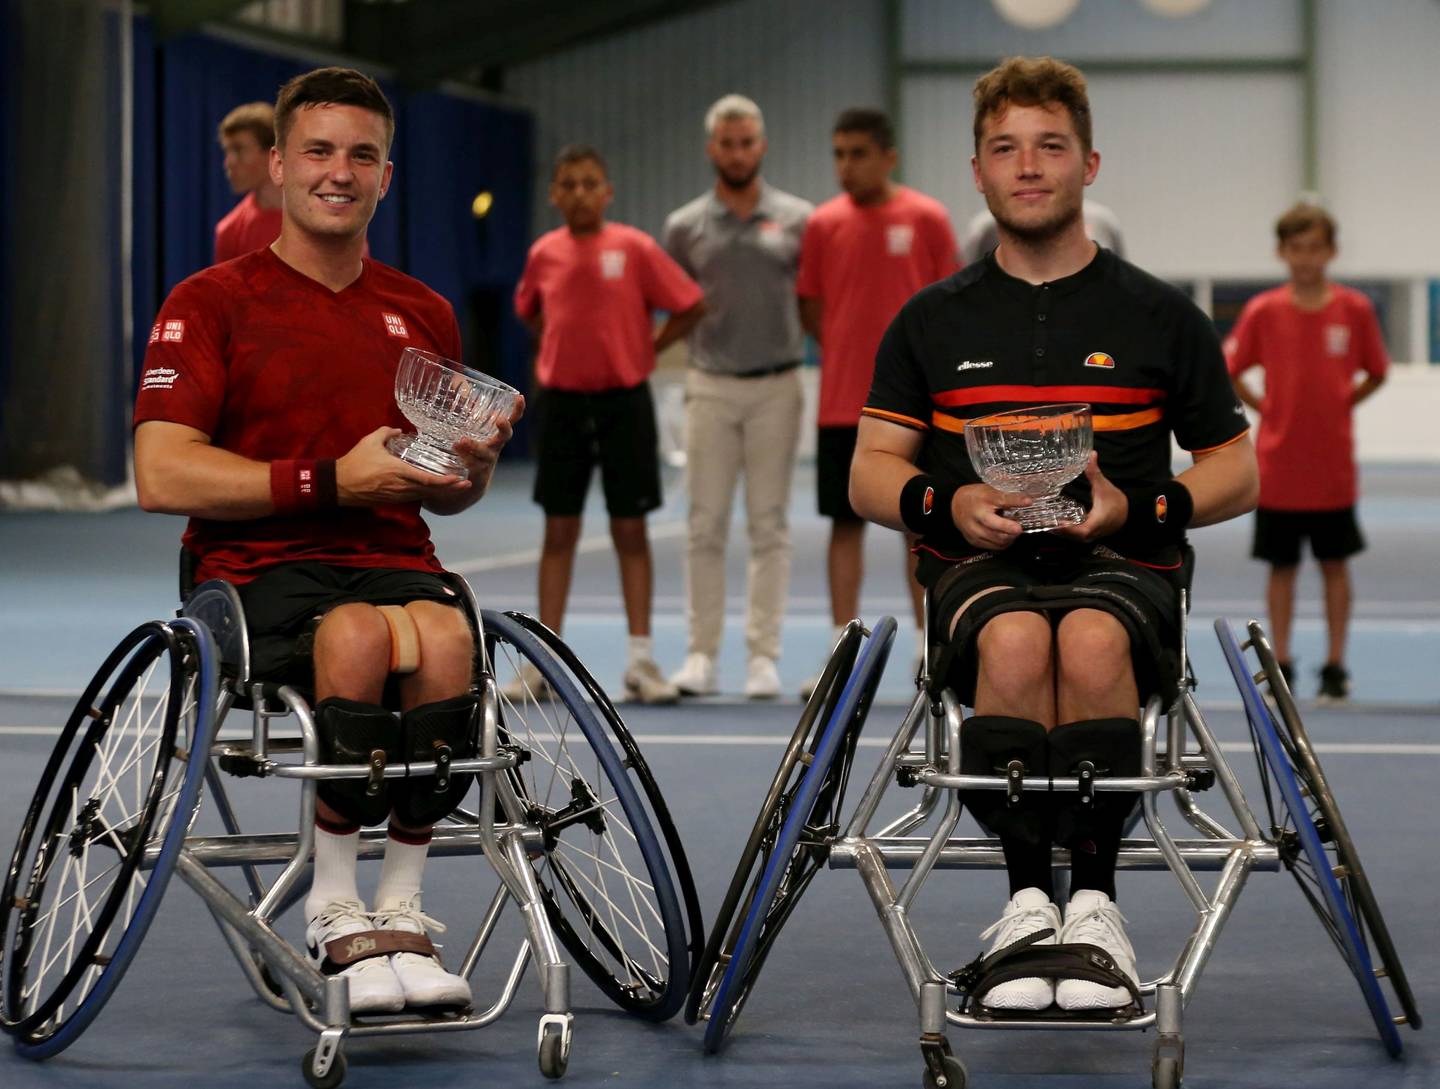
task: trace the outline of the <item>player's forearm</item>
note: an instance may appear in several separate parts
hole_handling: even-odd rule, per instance
[[[1232,383],[1237,395],[1244,404],[1257,412],[1261,411],[1262,404],[1260,399],[1250,387],[1239,377],[1232,378]]]
[[[821,323],[823,312],[823,301],[819,298],[798,297],[798,304],[801,323],[804,330],[818,341],[821,334]]]
[[[672,344],[686,336],[702,319],[706,310],[704,302],[700,302],[685,311],[670,315],[655,338],[654,349],[657,353],[662,352]]]
[[[271,469],[268,463],[254,461],[199,441],[146,443],[143,426],[137,434],[135,458],[137,490],[140,506],[147,511],[226,521],[258,518],[272,514],[275,508],[271,490]]]
[[[1357,405],[1372,395],[1384,383],[1384,378],[1372,375],[1368,375],[1355,386],[1351,398],[1351,406]]]
[[[1195,509],[1189,525],[1198,527],[1222,522],[1253,510],[1258,500],[1259,490],[1259,477],[1253,444],[1248,435],[1213,452],[1197,457],[1195,464],[1177,477],[1190,494]]]
[[[906,482],[921,472],[912,461],[892,453],[878,450],[863,451],[858,448],[852,463],[849,485],[849,497],[852,508],[863,518],[896,530],[906,530],[900,511],[900,496]]]

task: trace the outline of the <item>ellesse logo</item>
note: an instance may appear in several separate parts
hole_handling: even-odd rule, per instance
[[[1168,502],[1166,496],[1162,494],[1155,499],[1155,517],[1157,522],[1163,524],[1166,520],[1168,512]]]
[[[935,496],[934,487],[927,487],[923,495],[922,508],[923,515],[927,516],[931,514],[933,509]]]
[[[1087,356],[1084,362],[1084,366],[1110,369],[1115,368],[1115,361],[1111,356],[1103,352],[1095,352]]]

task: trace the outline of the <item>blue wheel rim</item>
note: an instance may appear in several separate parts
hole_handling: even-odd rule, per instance
[[[1339,939],[1386,1050],[1393,1058],[1403,1054],[1403,1043],[1391,1015],[1383,990],[1379,986],[1366,942],[1339,882],[1331,870],[1331,861],[1304,800],[1301,784],[1294,772],[1267,705],[1250,672],[1237,635],[1223,617],[1215,620],[1215,629],[1228,666],[1237,685],[1252,732],[1275,779],[1280,795],[1294,822],[1298,840],[1313,869],[1322,896],[1338,926]]]
[[[811,764],[801,782],[764,871],[758,891],[745,918],[730,959],[714,996],[704,1037],[705,1049],[712,1053],[721,1049],[732,1026],[730,1011],[738,996],[738,986],[755,951],[761,928],[800,837],[810,817],[816,798],[839,748],[840,743],[867,687],[883,670],[898,626],[893,618],[887,616],[879,622],[861,650],[835,710],[824,729]]]

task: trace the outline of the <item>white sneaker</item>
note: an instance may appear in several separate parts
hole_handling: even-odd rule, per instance
[[[625,698],[645,704],[669,704],[679,701],[679,692],[675,685],[665,679],[657,663],[651,657],[632,661],[625,671],[622,680]]]
[[[758,655],[749,659],[744,690],[744,695],[750,700],[769,700],[778,698],[781,690],[780,680],[775,662],[772,658]]]
[[[1056,932],[1032,944],[1039,945],[1057,945],[1061,921],[1059,910],[1042,890],[1033,887],[1020,890],[1008,901],[1000,919],[981,934],[981,940],[994,937],[986,955],[992,954],[1040,930],[1051,929]],[[981,1004],[992,1009],[1038,1011],[1046,1009],[1055,1001],[1055,981],[1037,977],[1025,977],[998,984],[976,998]]]
[[[1097,946],[1110,954],[1121,971],[1134,982],[1138,982],[1134,952],[1123,928],[1124,918],[1117,907],[1106,894],[1093,890],[1080,890],[1074,894],[1067,908],[1060,938],[1062,943],[1084,943]],[[1056,999],[1061,1008],[1067,1010],[1108,1009],[1130,1005],[1132,999],[1130,993],[1122,987],[1109,987],[1087,980],[1067,979],[1059,981]]]
[[[799,695],[802,702],[808,702],[820,682],[823,675],[823,670],[807,678],[802,684],[799,691]]]
[[[525,661],[512,679],[500,686],[500,695],[513,703],[523,704],[530,702],[552,702],[555,698],[554,691],[537,667]]]
[[[717,692],[714,659],[708,655],[692,651],[687,656],[682,667],[670,676],[670,682],[681,696],[702,696],[711,695]]]
[[[396,952],[390,956],[390,966],[402,989],[404,1004],[414,1007],[469,1007],[472,1001],[471,987],[463,977],[446,971],[432,945],[431,952]],[[446,926],[421,912],[419,899],[402,900],[378,910],[373,917],[376,929],[425,936],[427,930],[442,934]]]
[[[370,935],[377,928],[359,900],[337,900],[327,904],[308,922],[305,938],[310,963],[327,975],[342,975],[348,982],[351,1014],[399,1011],[405,1006],[405,994],[401,982],[393,970],[388,956],[375,952],[375,942]]]

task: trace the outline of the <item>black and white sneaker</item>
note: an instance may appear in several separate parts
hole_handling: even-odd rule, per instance
[[[1326,663],[1319,672],[1320,683],[1316,702],[1325,703],[1339,703],[1348,699],[1350,691],[1350,680],[1348,672],[1343,666],[1336,663]]]

